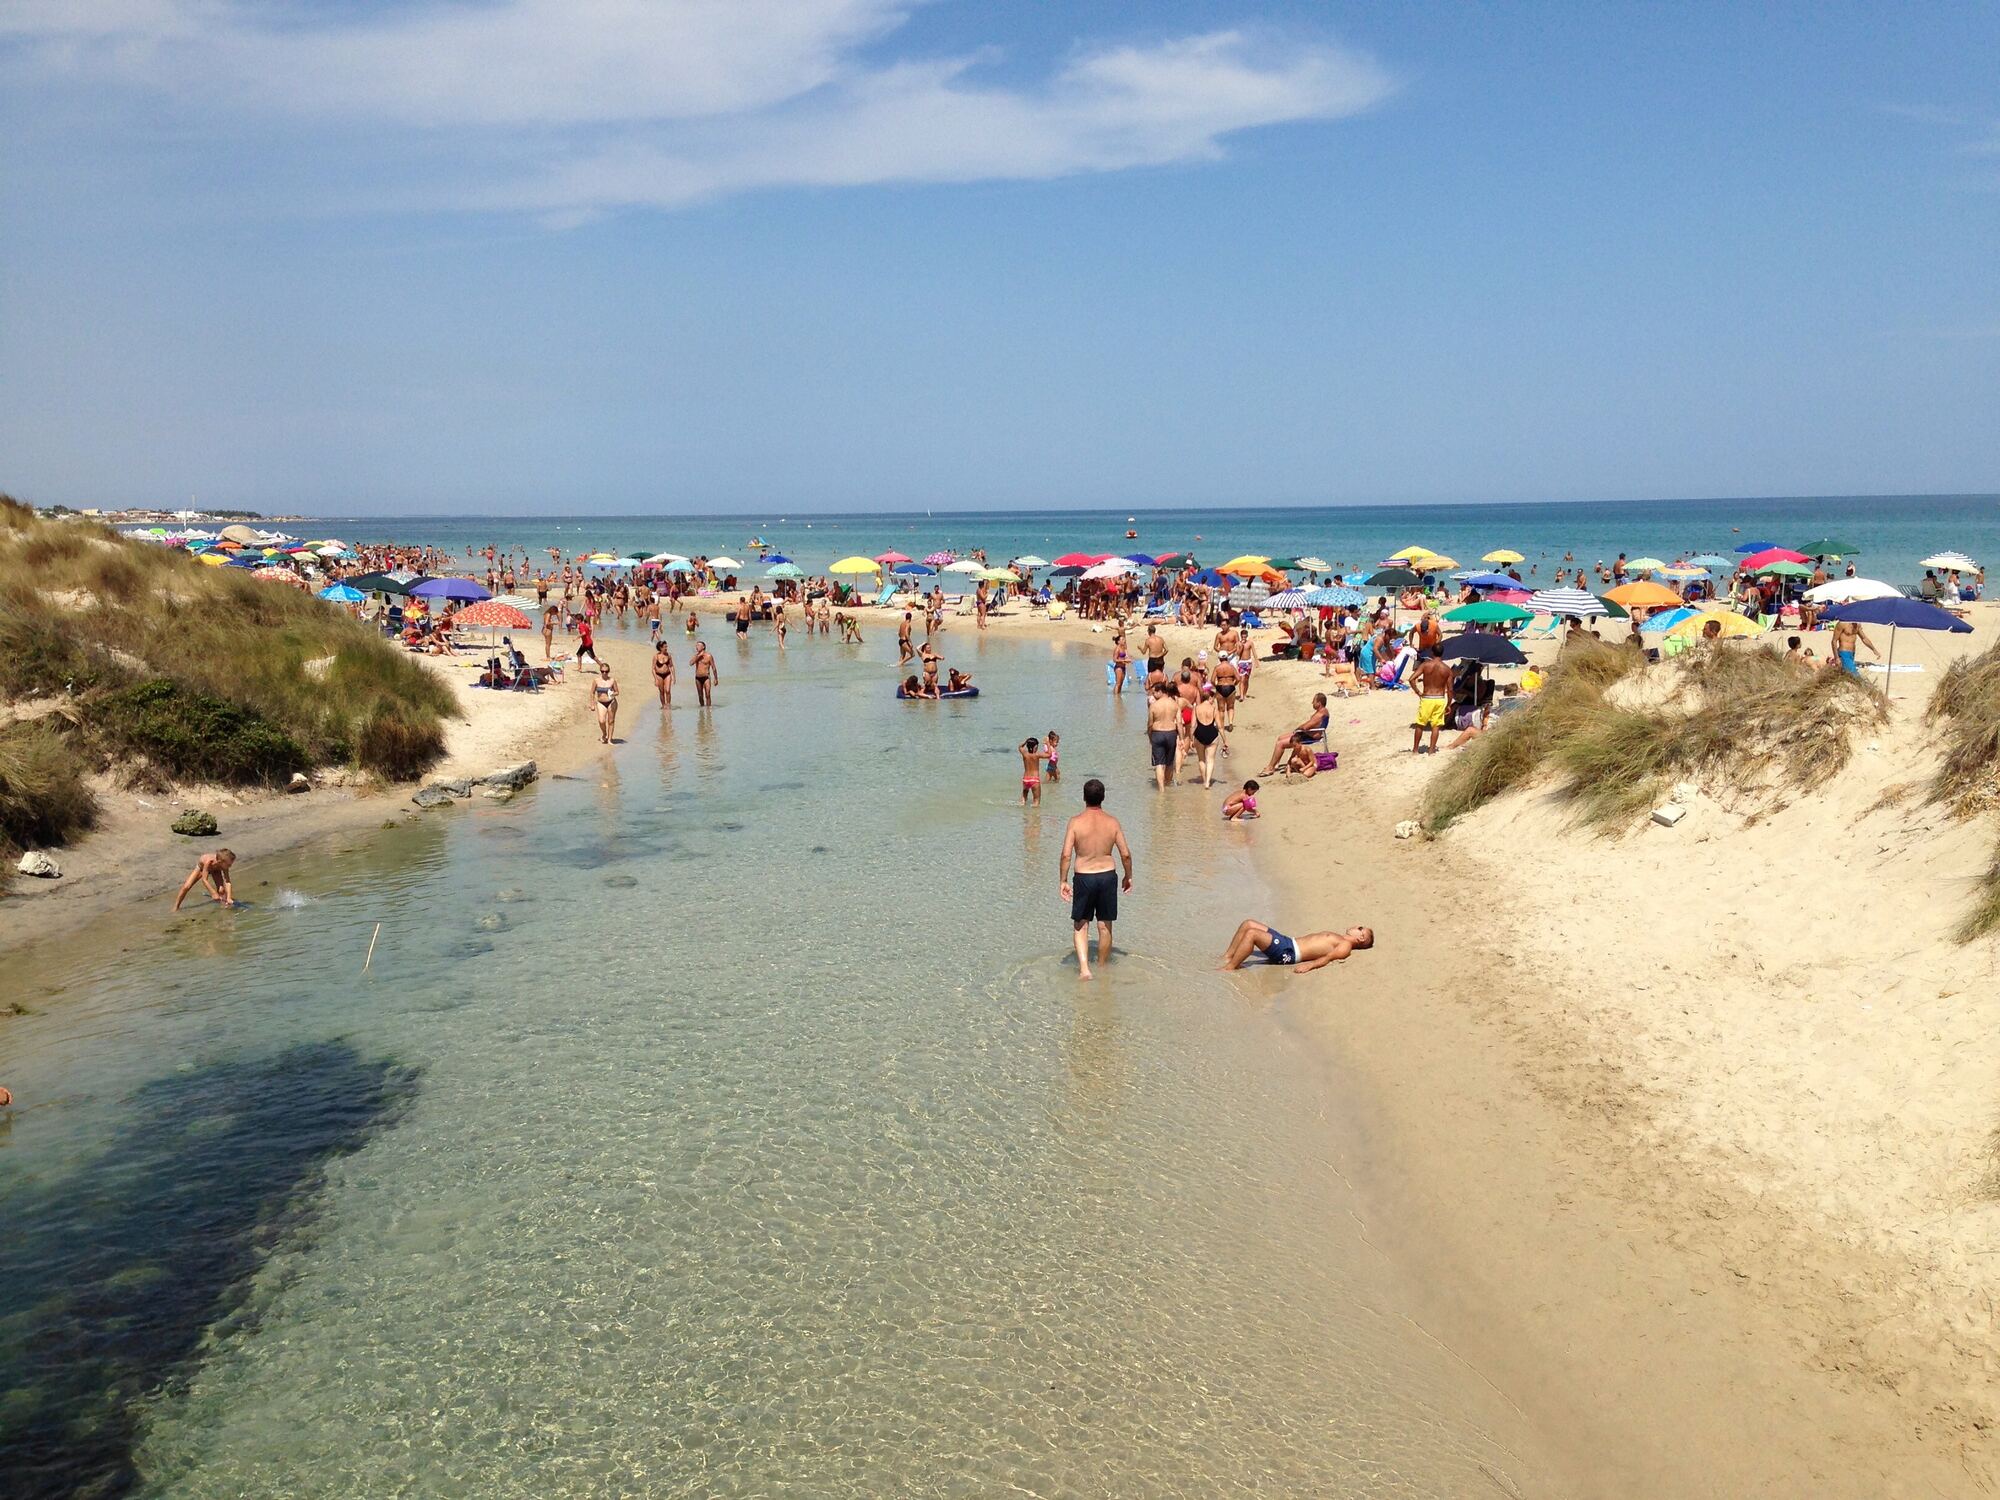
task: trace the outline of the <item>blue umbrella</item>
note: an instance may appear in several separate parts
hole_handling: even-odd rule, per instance
[[[491,597],[490,591],[470,578],[429,578],[411,588],[409,593],[419,597],[465,601],[480,601]]]
[[[691,563],[683,559],[678,559],[662,565],[662,571],[674,573],[689,573],[693,571]]]
[[[1149,554],[1127,554],[1124,560],[1129,561],[1144,567],[1151,567],[1156,566],[1155,557]]]
[[[1689,560],[1691,564],[1707,568],[1724,568],[1733,569],[1736,565],[1736,559],[1712,553],[1696,555]]]
[[[361,602],[366,596],[360,591],[345,584],[336,583],[319,591],[318,597],[340,603],[350,603]]]
[[[769,566],[792,563],[792,558],[779,554],[766,555],[762,560]]]
[[[1454,636],[1444,643],[1440,653],[1445,660],[1471,660],[1494,665],[1523,665],[1527,661],[1525,655],[1513,642],[1502,636],[1480,632],[1469,632]]]
[[[1213,569],[1202,569],[1192,575],[1189,581],[1198,585],[1213,587],[1226,585],[1230,581],[1219,572]]]
[[[1328,587],[1305,591],[1304,602],[1311,607],[1358,607],[1366,603],[1368,596],[1360,590],[1346,587]]]
[[[1761,551],[1780,546],[1780,543],[1769,541],[1752,541],[1738,546],[1734,549],[1737,554],[1748,554]]]
[[[1889,625],[1892,639],[1884,666],[1884,693],[1888,694],[1894,663],[1895,633],[1900,628],[1943,631],[1953,633],[1971,633],[1972,625],[1945,610],[1925,601],[1899,596],[1862,600],[1830,607],[1821,614],[1823,619],[1868,624]]]
[[[936,571],[932,568],[920,563],[912,562],[895,566],[892,570],[893,574],[899,576],[933,576]]]
[[[1669,630],[1683,621],[1696,615],[1699,611],[1688,607],[1679,607],[1662,611],[1650,616],[1641,623],[1640,628],[1642,632],[1655,632]]]
[[[1460,581],[1472,587],[1482,589],[1503,589],[1526,591],[1528,586],[1518,579],[1490,572],[1456,575]]]
[[[264,565],[264,560],[261,555],[253,556],[239,555],[230,559],[226,566],[248,568],[254,569]]]

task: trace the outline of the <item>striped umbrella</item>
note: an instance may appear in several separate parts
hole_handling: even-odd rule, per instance
[[[954,552],[947,550],[940,550],[926,556],[923,560],[926,564],[934,568],[941,568],[955,561],[957,556]]]
[[[1300,588],[1293,588],[1271,595],[1265,602],[1267,608],[1277,610],[1296,609],[1309,607],[1308,595],[1313,591]]]
[[[1608,613],[1605,604],[1595,596],[1582,590],[1573,588],[1536,590],[1529,598],[1528,607],[1535,611],[1560,616],[1583,617],[1601,616]]]
[[[522,611],[497,599],[486,599],[469,605],[454,616],[455,622],[462,625],[492,629],[528,630],[532,623]]]
[[[1358,607],[1368,602],[1368,596],[1360,590],[1346,587],[1326,587],[1305,591],[1306,604],[1313,607],[1341,608]]]

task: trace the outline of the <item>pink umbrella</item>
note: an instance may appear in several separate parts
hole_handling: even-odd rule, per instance
[[[891,550],[875,557],[874,561],[885,566],[911,562],[913,559],[899,552]]]
[[[932,567],[942,567],[956,561],[956,554],[950,551],[938,551],[927,556],[923,562]]]
[[[474,603],[457,612],[454,619],[457,624],[495,629],[528,630],[532,624],[523,611],[494,599],[489,599]]]

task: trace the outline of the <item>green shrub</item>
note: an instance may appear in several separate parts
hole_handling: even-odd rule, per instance
[[[85,722],[92,741],[111,757],[141,755],[172,776],[233,784],[277,784],[309,765],[305,750],[296,740],[254,710],[165,679],[155,679],[104,695],[90,706]]]
[[[0,844],[16,849],[62,844],[94,825],[99,807],[75,751],[51,725],[34,722],[10,725],[0,730]]]

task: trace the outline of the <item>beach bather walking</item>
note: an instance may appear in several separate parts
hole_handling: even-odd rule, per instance
[[[610,745],[613,741],[618,701],[618,686],[608,662],[599,662],[599,676],[592,683],[594,706],[603,744]]]
[[[1070,819],[1059,859],[1059,891],[1071,904],[1074,943],[1081,979],[1091,980],[1088,929],[1091,922],[1097,922],[1097,957],[1100,966],[1108,962],[1111,953],[1113,926],[1118,916],[1118,895],[1132,891],[1134,860],[1119,821],[1102,810],[1105,792],[1103,781],[1091,777],[1083,786],[1084,811]],[[1123,860],[1122,885],[1115,869],[1116,860]]]
[[[719,669],[704,640],[698,641],[691,665],[696,685],[698,705],[704,707],[713,707],[713,687],[719,680]]]
[[[1440,733],[1445,724],[1450,704],[1453,685],[1452,666],[1433,651],[1426,650],[1415,670],[1414,680],[1419,696],[1412,728],[1412,754],[1419,753],[1424,732],[1429,731],[1431,753],[1436,753]]]
[[[177,912],[187,896],[197,883],[203,884],[212,898],[217,902],[226,906],[234,906],[233,888],[231,874],[236,858],[232,850],[225,847],[200,856],[190,874],[180,888],[172,909]]]
[[[1219,966],[1226,971],[1238,970],[1255,954],[1266,964],[1294,967],[1298,973],[1309,972],[1373,946],[1373,929],[1358,925],[1342,933],[1314,932],[1292,939],[1260,921],[1248,919],[1240,923]]]
[[[676,669],[672,653],[664,640],[656,642],[651,669],[661,708],[666,709],[671,708],[671,694],[676,675]]]

